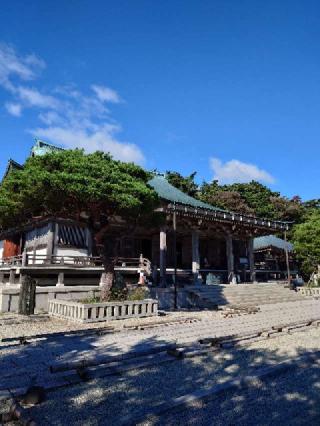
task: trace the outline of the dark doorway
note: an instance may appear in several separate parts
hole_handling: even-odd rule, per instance
[[[183,268],[182,261],[182,242],[177,241],[176,246],[177,265],[177,268]]]
[[[152,243],[151,239],[142,239],[141,242],[141,250],[143,257],[147,258],[147,259],[151,260],[152,256]]]

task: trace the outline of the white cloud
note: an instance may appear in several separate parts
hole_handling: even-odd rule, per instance
[[[39,118],[44,124],[49,126],[55,124],[60,123],[58,122],[62,123],[63,121],[58,113],[50,110],[51,111],[46,111],[42,113],[39,114]]]
[[[238,182],[249,182],[253,180],[260,181],[267,183],[274,183],[275,179],[267,172],[259,168],[254,164],[246,163],[234,159],[223,163],[220,159],[216,158],[210,158],[210,166],[214,174],[214,179],[219,181],[222,184],[228,184]]]
[[[119,140],[118,136],[121,128],[112,117],[105,103],[121,103],[121,98],[116,91],[106,86],[98,85],[92,85],[89,95],[82,93],[74,84],[60,85],[45,93],[36,85],[36,77],[39,71],[45,67],[45,63],[34,54],[22,57],[18,55],[12,47],[4,44],[0,44],[0,84],[8,93],[11,100],[4,105],[9,114],[20,116],[23,110],[31,108],[36,110],[41,124],[27,131],[33,135],[69,148],[82,148],[89,152],[97,150],[108,152],[115,158],[124,161],[142,164],[145,156],[137,145],[124,141]],[[32,88],[24,82],[33,80]]]
[[[11,79],[17,78],[26,81],[35,79],[37,75],[45,66],[45,62],[33,54],[24,57],[17,54],[15,50],[10,46],[4,43],[0,43],[0,84],[8,90],[10,91],[14,91],[14,84]]]
[[[105,102],[116,103],[120,103],[121,99],[117,92],[114,90],[105,86],[94,85],[90,86],[95,93],[100,101]]]
[[[22,108],[21,104],[15,103],[11,103],[9,102],[5,104],[5,107],[9,113],[10,114],[16,117],[20,117],[21,116]]]
[[[17,94],[22,101],[28,106],[32,107],[47,108],[55,109],[59,108],[59,101],[51,95],[47,95],[43,94],[39,91],[37,89],[19,86],[16,90]]]
[[[137,145],[125,142],[120,142],[114,137],[117,130],[116,127],[105,125],[95,131],[91,131],[87,129],[56,127],[38,128],[31,131],[33,135],[37,136],[44,139],[71,149],[76,148],[83,148],[87,152],[101,151],[108,152],[116,159],[126,162],[133,162],[142,165],[145,159],[143,154]]]

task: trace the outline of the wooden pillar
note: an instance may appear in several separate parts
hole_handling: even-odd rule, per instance
[[[58,274],[58,278],[56,286],[59,287],[65,286],[64,285],[64,274],[65,273],[61,272],[59,273]]]
[[[197,230],[193,230],[192,233],[192,271],[194,279],[194,283],[197,283],[198,281],[199,272],[200,266],[199,243],[199,231]]]
[[[256,282],[255,266],[254,261],[254,239],[252,236],[248,241],[248,255],[250,271],[250,281],[252,282]]]
[[[15,284],[15,271],[14,269],[10,269],[9,279],[9,283],[7,284],[11,285]]]
[[[58,254],[58,250],[59,232],[59,224],[56,222],[54,225],[54,239],[52,255],[54,256]]]
[[[231,234],[227,234],[226,237],[226,248],[227,262],[228,276],[228,280],[227,278],[228,283],[233,283],[234,281],[234,262],[233,245],[232,236]]]
[[[53,250],[54,246],[55,234],[55,224],[53,223],[51,223],[48,235],[47,244],[47,254],[46,252],[48,262],[51,263],[52,261]]]
[[[88,227],[86,230],[86,234],[87,248],[89,258],[91,255],[92,257],[92,250],[93,244],[91,231],[90,231]]]
[[[159,262],[160,268],[160,284],[163,286],[167,285],[166,284],[166,265],[167,245],[166,230],[165,228],[161,228],[160,233],[160,264]]]
[[[26,249],[25,249],[22,254],[22,267],[23,267],[27,266],[28,262],[28,255],[26,251]]]
[[[286,266],[287,268],[287,278],[289,286],[290,288],[291,280],[291,275],[290,270],[289,257],[288,250],[287,237],[287,233],[286,230],[284,233],[285,249]]]

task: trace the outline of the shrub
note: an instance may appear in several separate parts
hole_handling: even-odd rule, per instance
[[[134,301],[135,300],[142,300],[148,297],[149,294],[147,289],[146,289],[142,287],[137,287],[129,292],[127,299],[128,300]]]

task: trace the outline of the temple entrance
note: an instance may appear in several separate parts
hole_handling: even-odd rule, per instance
[[[177,241],[176,248],[177,264],[177,268],[183,268],[182,253],[182,243],[181,241]]]
[[[140,254],[144,255],[142,256],[150,260],[151,258],[152,260],[152,240],[150,239],[142,239],[141,242],[141,252]]]
[[[200,269],[224,270],[227,269],[226,248],[225,241],[221,239],[217,238],[211,239],[205,239],[201,238],[199,243],[200,259]]]

